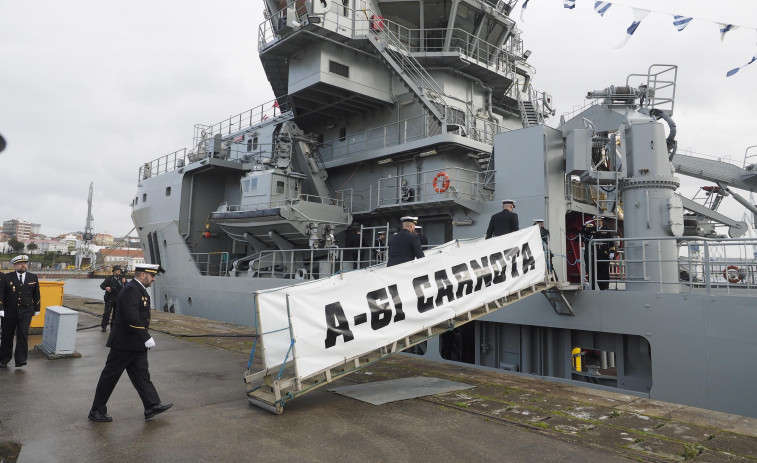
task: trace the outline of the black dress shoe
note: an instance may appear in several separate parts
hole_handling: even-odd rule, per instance
[[[89,420],[99,422],[109,422],[113,421],[113,419],[110,415],[106,414],[102,414],[98,411],[90,411],[88,416]]]
[[[19,362],[21,363],[17,363],[16,362],[15,367],[21,367],[27,364],[27,362]]]
[[[145,410],[144,414],[145,416],[145,420],[148,420],[159,414],[164,412],[173,406],[172,402],[167,404],[159,404],[154,406],[149,409]]]
[[[102,332],[106,332],[106,327],[102,327],[101,330]]]

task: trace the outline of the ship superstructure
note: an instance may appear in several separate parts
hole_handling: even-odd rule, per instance
[[[517,1],[303,1],[265,0],[266,18],[258,31],[258,51],[276,99],[214,125],[196,125],[193,146],[142,165],[132,214],[148,260],[169,270],[155,285],[155,306],[161,310],[255,325],[252,292],[384,264],[386,243],[378,238],[400,229],[399,216],[417,215],[431,246],[483,236],[490,216],[501,209],[501,199],[515,198],[522,226],[542,217],[551,231],[549,242],[559,286],[432,339],[415,352],[433,360],[459,362],[626,391],[631,394],[756,416],[757,409],[737,387],[756,378],[730,352],[742,352],[752,364],[757,354],[746,328],[755,322],[752,242],[738,239],[747,227],[677,194],[677,171],[746,189],[757,188],[747,165],[734,171],[719,164],[703,166],[676,151],[674,113],[677,67],[659,64],[621,84],[588,92],[589,106],[548,128],[544,120],[555,114],[549,94],[534,90],[528,56],[510,12]],[[596,217],[603,216],[610,238],[581,242],[579,232]],[[609,292],[590,289],[602,260],[610,265]],[[611,257],[596,259],[604,239],[618,247]],[[715,224],[728,226],[732,239],[713,238]]]

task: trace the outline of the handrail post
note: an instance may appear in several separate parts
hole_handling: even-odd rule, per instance
[[[704,273],[706,294],[711,294],[711,275],[709,251],[709,243],[706,241],[704,241],[704,258],[703,267]]]

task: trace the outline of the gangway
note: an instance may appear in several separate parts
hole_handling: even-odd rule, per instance
[[[391,267],[377,266],[335,275],[330,278],[279,288],[255,292],[256,330],[258,334],[245,374],[248,402],[276,414],[283,414],[285,402],[398,352],[545,290],[560,291],[556,283],[548,273],[539,228],[535,226],[492,239],[456,240],[426,251],[424,258]],[[264,367],[259,371],[251,372],[252,361],[257,349],[261,354]]]

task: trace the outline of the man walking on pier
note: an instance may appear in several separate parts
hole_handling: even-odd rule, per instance
[[[38,315],[40,311],[40,290],[37,276],[27,271],[28,255],[18,255],[11,260],[15,271],[0,276],[0,316],[2,320],[2,331],[0,343],[0,368],[6,368],[9,361],[14,357],[16,368],[22,367],[27,364],[28,348],[28,334],[32,317]],[[15,352],[13,348],[14,334],[16,339]]]
[[[146,289],[152,284],[157,274],[165,272],[159,265],[143,264],[136,267],[134,279],[125,285],[118,297],[114,322],[106,345],[111,349],[97,385],[94,401],[88,417],[91,421],[108,422],[114,420],[107,413],[107,402],[124,370],[125,370],[143,402],[145,420],[148,420],[172,407],[173,404],[162,404],[158,394],[150,378],[147,351],[156,345],[148,330],[150,318],[150,297]]]

